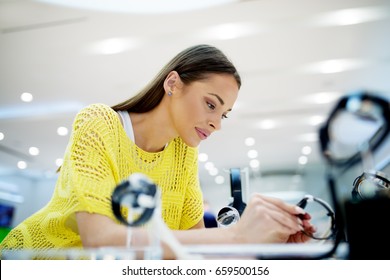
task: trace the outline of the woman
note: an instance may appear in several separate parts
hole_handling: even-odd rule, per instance
[[[132,173],[143,173],[152,179],[160,188],[163,220],[182,244],[210,243],[251,243],[304,242],[307,237],[301,233],[302,228],[311,229],[308,219],[298,219],[297,215],[305,213],[302,209],[273,198],[265,197],[257,194],[252,197],[238,224],[226,229],[214,228],[206,230],[203,220],[203,199],[198,179],[197,150],[199,143],[221,128],[221,122],[232,109],[237,98],[241,80],[236,68],[219,49],[208,45],[197,45],[184,50],[174,57],[143,90],[130,99],[112,107],[102,104],[93,104],[80,111],[75,118],[73,129],[52,199],[45,207],[24,221],[10,232],[1,245],[2,249],[47,248],[122,246],[126,244],[126,227],[116,220],[111,209],[111,196],[115,186]],[[131,243],[142,246],[148,243],[144,228],[136,228],[133,233]],[[165,245],[164,257],[173,257]]]

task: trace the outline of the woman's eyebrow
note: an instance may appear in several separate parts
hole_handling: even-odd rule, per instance
[[[226,104],[225,103],[222,98],[218,95],[213,93],[207,93],[210,95],[214,96],[218,99],[221,104],[222,105]]]

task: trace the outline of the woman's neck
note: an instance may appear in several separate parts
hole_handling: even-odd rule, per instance
[[[154,109],[148,112],[142,113],[130,113],[130,116],[133,128],[134,133],[134,137],[136,145],[142,149],[148,152],[158,152],[164,149],[167,143],[173,139],[178,136],[178,135],[173,126],[167,111],[161,104]]]

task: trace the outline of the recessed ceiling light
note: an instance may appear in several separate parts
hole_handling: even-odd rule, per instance
[[[258,157],[258,151],[256,150],[249,150],[247,154],[249,158],[253,159]]]
[[[308,103],[319,104],[325,104],[334,102],[342,96],[342,93],[338,92],[316,92],[318,93],[313,93],[303,98],[303,101]]]
[[[312,152],[312,148],[309,146],[304,146],[302,149],[302,154],[307,155],[308,155]]]
[[[58,167],[62,165],[63,163],[63,159],[61,158],[59,158],[55,160],[56,167],[57,165]]]
[[[324,116],[316,115],[318,116],[311,116],[308,120],[309,124],[313,126],[318,126],[318,125],[323,123],[325,121],[326,117]]]
[[[315,25],[322,26],[338,26],[358,24],[373,21],[385,19],[385,18],[390,16],[390,10],[386,7],[362,7],[364,8],[359,8],[345,9],[331,12],[320,15],[312,20]]]
[[[296,138],[297,141],[308,142],[317,142],[319,137],[317,133],[308,133],[300,135]]]
[[[36,147],[30,147],[29,150],[30,155],[37,156],[35,155],[39,155],[39,151],[40,152],[38,148]]]
[[[276,126],[276,122],[274,120],[268,119],[266,120],[260,121],[258,125],[259,128],[262,129],[266,130],[275,128]]]
[[[26,169],[27,167],[27,163],[24,161],[18,161],[17,166],[19,169]]]
[[[5,135],[4,134],[0,132],[0,141],[4,139],[5,137]]]
[[[300,156],[298,160],[299,164],[304,165],[306,165],[308,161],[308,158],[305,156]]]
[[[245,140],[245,145],[249,147],[249,146],[253,146],[255,143],[255,139],[252,137],[247,137]]]
[[[238,38],[252,35],[260,31],[254,24],[250,23],[242,22],[236,23],[225,23],[210,27],[199,33],[199,36],[204,40],[225,40],[234,39]]]
[[[360,68],[366,65],[366,62],[356,59],[334,59],[330,60],[327,60],[309,64],[308,65],[303,67],[303,71],[305,72],[312,73],[316,73],[327,74],[336,73],[353,70]]]
[[[209,175],[214,176],[215,176],[219,173],[218,169],[214,167],[215,168],[210,169],[209,171]]]
[[[60,126],[62,127],[58,127],[57,130],[57,134],[61,136],[66,136],[68,133],[68,129],[66,127]]]
[[[28,92],[25,92],[21,94],[21,100],[24,102],[31,102],[33,100],[33,96],[32,94]]]
[[[205,165],[206,170],[210,170],[214,168],[214,163],[210,162],[206,162]]]
[[[225,182],[225,178],[223,176],[219,175],[215,177],[215,183],[219,184],[223,184]]]
[[[116,37],[118,38],[110,38],[99,41],[91,44],[87,49],[88,52],[94,54],[98,54],[109,55],[121,53],[135,48],[140,45],[140,43],[137,39]]]
[[[198,158],[199,161],[202,162],[206,162],[208,159],[208,155],[205,153],[199,153]]]
[[[256,159],[252,159],[249,163],[250,167],[253,168],[257,168],[261,165],[260,164],[259,160]]]

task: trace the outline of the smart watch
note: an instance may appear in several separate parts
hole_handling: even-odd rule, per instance
[[[128,226],[139,226],[144,224],[152,217],[156,204],[156,199],[157,187],[146,175],[139,173],[134,173],[118,185],[115,188],[111,198],[112,209],[115,216],[119,221]],[[126,209],[128,213],[125,215]]]
[[[390,182],[386,174],[382,172],[378,171],[371,171],[367,172],[364,172],[354,180],[353,184],[352,197],[354,199],[366,199],[375,196],[379,192],[384,190],[388,190],[390,187]]]

